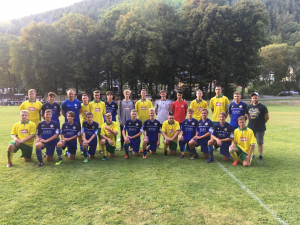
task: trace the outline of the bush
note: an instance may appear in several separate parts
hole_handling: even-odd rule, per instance
[[[273,95],[273,90],[270,86],[266,85],[261,85],[263,86],[259,86],[257,89],[257,92],[262,95]]]

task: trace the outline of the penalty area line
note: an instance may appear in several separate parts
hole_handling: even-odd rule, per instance
[[[289,224],[286,222],[281,218],[270,208],[261,201],[253,192],[249,189],[239,180],[227,169],[219,162],[216,160],[215,160],[217,164],[221,167],[221,169],[225,172],[238,183],[241,188],[243,189],[255,200],[266,210],[277,220],[282,224],[287,225]]]

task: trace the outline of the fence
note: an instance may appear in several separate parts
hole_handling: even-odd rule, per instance
[[[273,105],[282,106],[300,106],[300,101],[261,101],[259,102],[267,106],[275,106]]]

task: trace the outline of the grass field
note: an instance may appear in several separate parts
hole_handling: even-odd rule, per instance
[[[76,160],[71,161],[64,157],[64,162],[58,166],[45,162],[43,167],[36,168],[37,160],[34,152],[32,162],[26,163],[20,158],[21,152],[14,154],[13,167],[6,169],[6,149],[10,139],[10,131],[13,124],[19,120],[17,107],[0,107],[0,133],[1,137],[0,178],[1,183],[0,196],[0,224],[280,224],[276,215],[284,222],[290,224],[299,224],[300,218],[300,188],[299,167],[300,152],[296,144],[300,134],[300,106],[269,106],[270,120],[267,125],[267,131],[265,137],[264,162],[259,162],[258,158],[254,158],[250,168],[244,168],[240,165],[233,167],[231,162],[223,162],[220,154],[216,152],[215,157],[218,162],[206,164],[204,159],[190,160],[189,156],[181,160],[177,157],[164,157],[162,147],[158,150],[158,154],[153,156],[148,154],[146,159],[132,157],[128,160],[123,159],[125,153],[117,151],[115,158],[110,158],[104,162],[100,160],[102,156],[98,153],[95,158],[88,163],[83,163],[83,156],[77,155]],[[247,187],[261,202],[256,200],[240,186],[240,182]],[[236,179],[229,176],[227,172],[231,173]],[[58,160],[55,153],[54,161]],[[262,203],[269,209],[263,208]]]

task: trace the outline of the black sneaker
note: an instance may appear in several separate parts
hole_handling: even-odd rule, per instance
[[[41,167],[43,164],[44,163],[40,162],[37,164],[37,167]]]
[[[47,156],[45,151],[44,157],[46,157]]]
[[[167,156],[168,155],[166,150],[165,152],[164,150],[164,156]]]
[[[259,161],[264,161],[263,157],[260,155],[259,157]]]
[[[184,154],[180,154],[182,155],[178,158],[183,159],[185,157]]]
[[[194,155],[191,159],[193,160],[198,158],[198,155]]]
[[[253,156],[252,159],[256,158],[255,157],[255,154],[253,152]]]

